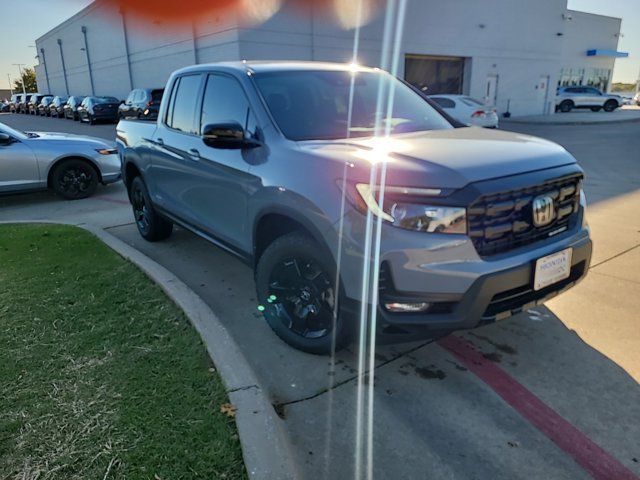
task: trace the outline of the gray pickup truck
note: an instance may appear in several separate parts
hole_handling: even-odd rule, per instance
[[[117,126],[117,140],[126,185],[140,234],[150,242],[168,238],[176,223],[243,259],[254,268],[259,308],[276,334],[295,348],[323,355],[349,343],[358,330],[361,301],[377,304],[376,332],[380,342],[396,342],[439,336],[499,320],[540,303],[578,283],[588,271],[592,246],[585,218],[585,199],[582,190],[583,172],[569,153],[554,143],[529,136],[464,126],[457,123],[412,87],[378,69],[314,62],[241,62],[193,66],[177,71],[169,79],[156,123],[124,120]],[[367,230],[381,220],[379,257],[366,248]],[[363,271],[375,276],[377,290],[363,297]],[[372,165],[387,165],[383,190],[379,178],[371,180]],[[393,92],[393,109],[376,107]],[[375,259],[365,271],[366,258]]]

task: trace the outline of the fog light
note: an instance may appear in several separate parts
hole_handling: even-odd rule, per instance
[[[391,312],[408,313],[414,313],[423,312],[429,309],[432,304],[424,302],[416,303],[403,303],[391,302],[389,303],[385,303],[384,305],[387,310]]]

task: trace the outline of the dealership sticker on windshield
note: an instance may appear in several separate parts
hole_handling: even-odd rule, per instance
[[[569,248],[562,251],[544,257],[537,260],[535,268],[534,285],[534,290],[537,291],[556,283],[569,277],[571,268],[572,250],[573,249]]]

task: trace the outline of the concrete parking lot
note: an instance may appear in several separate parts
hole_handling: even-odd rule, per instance
[[[596,246],[589,276],[576,288],[547,304],[505,321],[436,342],[380,347],[376,354],[374,413],[374,473],[376,478],[527,479],[569,478],[630,479],[640,476],[640,246],[640,123],[612,123],[605,125],[572,126],[511,124],[508,128],[557,141],[574,154],[587,173],[585,189],[591,205],[588,216]],[[252,271],[239,261],[180,228],[169,240],[152,245],[141,240],[134,226],[123,186],[119,184],[99,189],[97,196],[80,202],[65,202],[45,193],[0,198],[0,220],[55,220],[99,225],[174,272],[211,306],[242,348],[267,390],[289,433],[301,478],[353,478],[357,360],[351,350],[339,353],[335,361],[294,351],[276,338],[257,312]],[[114,139],[114,125],[92,127],[62,120],[0,114],[0,121],[19,129],[65,131]]]

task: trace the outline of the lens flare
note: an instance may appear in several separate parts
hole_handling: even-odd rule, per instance
[[[182,23],[195,20],[205,14],[212,13],[222,13],[235,10],[239,11],[241,2],[238,0],[182,0],[178,3],[166,0],[106,0],[107,5],[110,5],[114,11],[125,11],[133,15],[152,21],[162,21],[168,24],[175,23]]]
[[[152,22],[161,22],[166,25],[190,23],[210,14],[219,14],[230,13],[235,14],[247,24],[258,24],[266,21],[279,11],[285,2],[281,0],[183,0],[176,2],[165,0],[105,0],[106,5],[111,7],[114,13],[125,11],[130,14]],[[368,23],[373,17],[378,9],[379,3],[383,0],[288,0],[286,3],[302,14],[312,8],[315,13],[324,14],[335,17],[341,26],[346,29],[353,29]]]
[[[249,25],[262,23],[268,20],[279,11],[282,6],[282,0],[239,0],[240,14],[244,24]]]
[[[372,20],[379,6],[378,0],[333,0],[333,8],[335,16],[342,27],[346,29],[353,29],[367,24]]]

